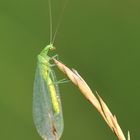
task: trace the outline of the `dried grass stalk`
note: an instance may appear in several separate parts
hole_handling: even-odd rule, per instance
[[[55,59],[53,59],[54,62],[59,69],[61,71],[71,80],[73,84],[77,86],[86,99],[94,106],[101,115],[114,134],[115,134],[118,139],[119,140],[126,140],[126,139],[119,125],[117,121],[116,116],[112,115],[111,111],[109,109],[103,100],[96,91],[97,97],[95,96],[87,84],[84,80],[78,73],[77,71],[73,69],[71,70],[63,64],[57,60]],[[130,134],[128,131],[128,137],[127,139],[130,140]]]

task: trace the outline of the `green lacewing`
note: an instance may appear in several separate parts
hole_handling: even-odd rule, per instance
[[[40,54],[38,55],[37,60],[37,65],[35,77],[33,95],[33,117],[36,128],[40,136],[45,140],[59,140],[60,136],[61,137],[63,130],[63,119],[61,103],[58,86],[56,79],[55,74],[51,66],[50,61],[51,58],[48,55],[49,50],[53,49],[54,48],[52,44],[51,44],[47,46],[46,46]]]
[[[48,0],[49,4],[50,22],[50,44],[45,47],[38,56],[37,59],[37,64],[35,76],[33,92],[33,119],[37,130],[40,136],[45,140],[59,140],[62,134],[64,125],[63,122],[63,117],[61,103],[59,91],[58,87],[58,83],[56,79],[55,72],[54,72],[52,64],[50,63],[51,59],[48,54],[50,50],[53,50],[54,48],[53,44],[60,22],[58,22],[58,25],[52,39],[52,21],[51,4],[50,0]]]

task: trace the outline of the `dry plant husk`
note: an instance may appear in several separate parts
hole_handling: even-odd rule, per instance
[[[59,69],[61,71],[69,78],[74,85],[78,87],[80,91],[84,96],[97,110],[103,118],[112,131],[114,133],[118,140],[130,140],[130,134],[128,130],[128,136],[127,138],[125,137],[121,128],[119,124],[118,123],[117,119],[115,115],[112,115],[112,114],[105,102],[103,100],[96,91],[97,97],[94,95],[92,91],[87,84],[83,78],[79,75],[77,71],[73,69],[71,70],[66,66],[62,63],[55,59],[53,59],[54,62]]]

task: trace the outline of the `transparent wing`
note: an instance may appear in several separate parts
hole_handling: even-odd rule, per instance
[[[51,99],[50,94],[48,88],[47,81],[44,80],[42,75],[41,73],[40,64],[38,63],[36,71],[34,84],[33,95],[33,117],[36,128],[40,136],[45,140],[59,140],[60,136],[61,137],[63,130],[63,120],[62,111],[60,111],[60,113],[56,115],[55,114],[52,107]],[[58,100],[60,108],[61,108],[61,104],[60,99],[58,96]],[[56,89],[56,93],[59,94],[58,89]]]

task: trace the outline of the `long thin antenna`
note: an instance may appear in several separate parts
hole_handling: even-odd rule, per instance
[[[50,44],[52,44],[52,38],[53,40],[52,35],[53,30],[52,19],[52,13],[51,0],[48,0],[49,8],[49,12],[50,24]]]
[[[53,45],[56,37],[56,35],[57,33],[61,23],[64,13],[66,6],[68,2],[68,0],[66,0],[63,6],[63,8],[59,17],[58,23],[57,23],[55,32],[54,33],[52,41],[52,43]]]

